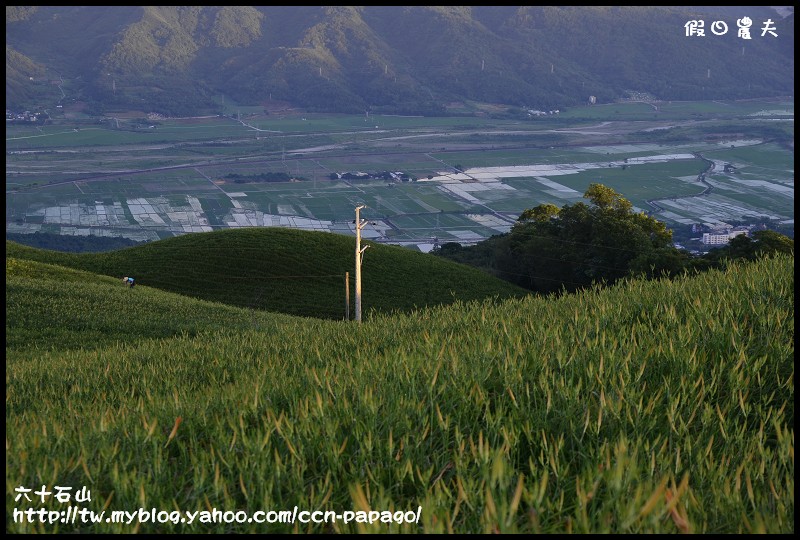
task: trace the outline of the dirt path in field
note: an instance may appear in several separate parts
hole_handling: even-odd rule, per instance
[[[706,162],[708,165],[705,170],[698,174],[697,181],[705,186],[702,192],[697,194],[681,196],[663,197],[645,201],[656,210],[651,214],[655,215],[666,210],[658,204],[658,201],[667,200],[675,201],[679,199],[685,199],[703,196],[709,194],[713,188],[706,180],[706,175],[711,173],[715,168],[715,163],[711,160],[704,158],[698,151],[692,154],[698,158]]]

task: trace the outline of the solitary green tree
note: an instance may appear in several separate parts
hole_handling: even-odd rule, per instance
[[[495,269],[499,276],[525,287],[544,292],[578,289],[599,282],[610,284],[626,276],[644,275],[649,277],[674,274],[682,270],[686,263],[687,255],[672,246],[672,234],[663,223],[641,212],[635,212],[631,203],[611,188],[594,182],[583,195],[591,204],[581,202],[559,208],[552,204],[544,204],[524,210],[509,234],[496,244],[495,257]]]

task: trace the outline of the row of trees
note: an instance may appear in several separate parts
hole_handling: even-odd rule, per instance
[[[493,237],[474,246],[464,247],[456,243],[445,243],[433,253],[449,259],[481,268],[501,278],[531,290],[543,293],[570,292],[597,284],[610,284],[629,276],[652,278],[699,271],[722,266],[730,259],[753,259],[778,252],[793,253],[793,240],[773,231],[758,231],[752,237],[738,236],[727,246],[702,256],[692,256],[689,252],[675,248],[672,241],[672,232],[661,222],[641,212],[633,212],[631,203],[611,188],[598,183],[590,185],[584,196],[591,204],[581,202],[560,208],[551,204],[543,204],[524,211],[508,234]]]
[[[293,177],[284,172],[266,172],[257,174],[247,175],[232,173],[225,175],[226,179],[232,180],[236,183],[247,183],[270,182],[287,182],[296,177]],[[300,179],[307,180],[304,178],[297,178]]]

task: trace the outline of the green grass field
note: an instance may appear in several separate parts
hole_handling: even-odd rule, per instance
[[[129,290],[115,279],[15,257],[24,253],[6,252],[6,432],[7,532],[149,533],[328,532],[494,533],[794,533],[794,259],[783,257],[669,281],[633,282],[554,299],[529,297],[498,302],[462,302],[400,314],[376,314],[362,325],[274,314],[193,299],[146,285]],[[88,487],[92,499],[80,505],[94,511],[202,511],[333,510],[422,510],[419,524],[294,524],[14,523],[14,510],[67,508],[53,498],[14,501],[14,488],[44,486]],[[217,254],[212,250],[189,257],[174,240],[158,256],[186,266],[208,264]],[[108,256],[118,262],[147,259],[138,247]],[[224,269],[250,264],[249,251],[240,249]],[[414,291],[412,281],[394,291],[398,308]],[[102,273],[110,262],[95,258],[86,268]],[[225,285],[235,297],[240,286],[231,279]]]

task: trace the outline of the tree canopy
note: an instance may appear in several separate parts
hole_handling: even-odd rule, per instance
[[[590,203],[581,202],[560,208],[548,202],[523,211],[508,234],[493,237],[475,246],[465,248],[455,243],[446,244],[435,252],[449,259],[479,267],[513,283],[538,292],[547,293],[576,290],[597,283],[611,284],[624,277],[638,275],[649,277],[674,274],[684,268],[688,254],[673,247],[671,231],[664,224],[642,212],[635,212],[631,203],[611,188],[600,183],[592,183],[583,195]]]
[[[585,287],[597,282],[609,284],[627,276],[644,274],[649,277],[673,273],[681,269],[682,254],[673,246],[671,233],[663,223],[641,212],[634,212],[632,204],[611,188],[594,182],[583,195],[591,204],[581,202],[559,208],[552,204],[543,204],[524,211],[508,235],[498,243],[494,268],[499,276],[536,291],[553,292],[563,289],[570,291]]]
[[[771,256],[777,253],[794,254],[794,244],[791,238],[772,230],[762,230],[753,233],[752,238],[746,235],[740,235],[731,239],[727,245],[711,250],[704,258],[701,264],[705,263],[708,266],[718,267],[726,265],[726,261],[742,259],[747,260],[754,260],[766,256]]]
[[[593,182],[583,195],[589,204],[582,202],[561,207],[548,203],[524,210],[508,234],[495,236],[474,246],[464,247],[457,243],[446,243],[433,252],[449,259],[481,268],[517,285],[542,293],[569,292],[597,284],[609,285],[623,278],[636,276],[650,278],[675,275],[682,272],[693,272],[724,266],[730,260],[752,260],[777,253],[793,254],[793,240],[775,231],[765,230],[754,233],[752,238],[742,235],[733,238],[728,245],[697,257],[675,247],[672,241],[672,231],[663,223],[643,212],[636,212],[630,202],[610,187]]]

